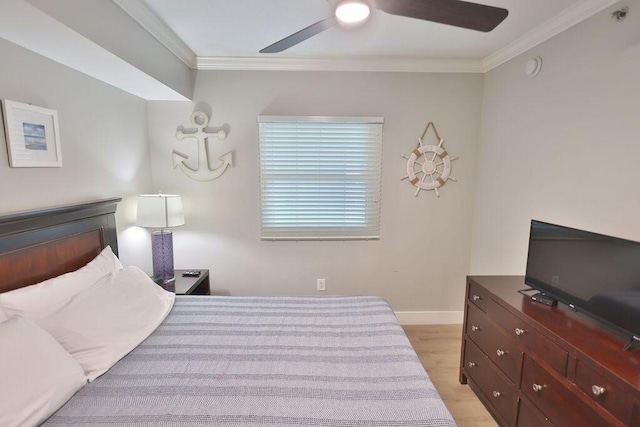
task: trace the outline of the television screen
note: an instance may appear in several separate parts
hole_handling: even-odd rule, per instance
[[[640,277],[640,243],[533,220],[531,226],[525,282],[543,293],[616,329],[631,338],[640,339]]]

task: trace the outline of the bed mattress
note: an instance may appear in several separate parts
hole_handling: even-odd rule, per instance
[[[396,426],[455,426],[454,421],[428,377],[388,304],[379,297],[221,297],[177,296],[173,309],[158,329],[101,377],[87,385],[46,421],[44,425],[73,425],[288,426],[328,426],[361,427]]]

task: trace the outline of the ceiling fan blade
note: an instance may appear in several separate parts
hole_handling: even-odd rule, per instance
[[[485,32],[491,31],[508,16],[508,10],[502,8],[457,0],[374,0],[375,7],[390,14],[430,21]]]
[[[281,52],[306,40],[313,36],[334,26],[337,25],[337,19],[333,16],[309,26],[275,43],[259,51],[261,53],[276,53]]]

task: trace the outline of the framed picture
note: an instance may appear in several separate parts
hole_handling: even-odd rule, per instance
[[[53,110],[34,106],[4,99],[2,103],[10,167],[62,167],[61,151],[57,112]]]

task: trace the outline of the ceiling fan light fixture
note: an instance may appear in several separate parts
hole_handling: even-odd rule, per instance
[[[259,51],[261,53],[278,53],[297,45],[314,36],[339,24],[346,28],[352,28],[364,23],[370,15],[372,7],[388,14],[425,21],[429,21],[478,31],[487,32],[491,31],[505,19],[509,13],[507,9],[475,3],[463,0],[327,0],[332,5],[336,5],[335,16],[331,16],[306,27],[274,43]]]
[[[367,19],[370,13],[370,9],[368,5],[361,1],[344,1],[337,6],[335,12],[335,16],[341,23],[348,24],[355,24],[360,23]]]

